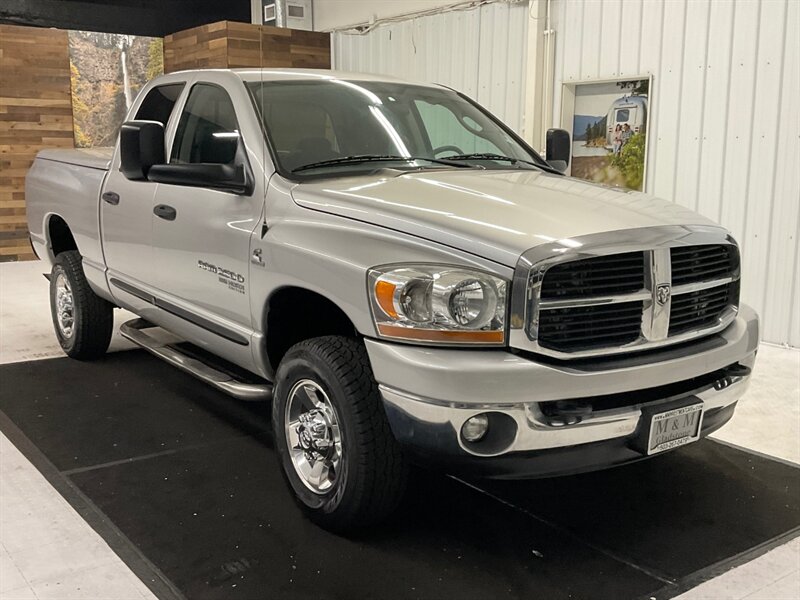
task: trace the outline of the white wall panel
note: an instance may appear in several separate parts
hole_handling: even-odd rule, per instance
[[[766,280],[769,264],[769,247],[777,205],[780,201],[775,194],[777,150],[779,139],[779,134],[782,92],[782,71],[787,3],[769,1],[761,3],[759,19],[761,25],[758,46],[753,115],[753,131],[751,143],[744,229],[742,235],[744,272],[752,274],[761,270]],[[764,313],[767,288],[759,279],[751,276],[744,281],[744,294]],[[796,37],[798,29],[794,29],[791,34]],[[800,202],[795,196],[795,203]]]
[[[509,4],[495,2],[472,10],[451,12],[383,25],[363,35],[339,32],[333,34],[333,61],[335,69],[391,75],[416,81],[440,83],[454,88],[475,99],[517,131],[522,131],[525,84],[525,69],[528,17],[526,3]]]
[[[707,58],[710,2],[689,2],[686,7],[685,22],[685,37],[680,77],[680,93],[677,106],[678,111],[675,143],[677,150],[675,165],[675,183],[673,195],[675,201],[694,210],[697,208],[697,188],[699,177],[702,148],[702,132],[705,113],[702,109],[706,92]]]
[[[697,210],[731,229],[741,246],[743,259],[743,299],[761,313],[764,340],[800,346],[800,208],[800,36],[800,2],[793,0],[553,0],[553,26],[557,33],[554,99],[554,125],[560,125],[561,83],[653,74],[647,191]]]
[[[598,68],[594,74],[595,78],[599,73],[616,73],[619,65],[619,59],[622,40],[620,35],[622,14],[622,0],[609,0],[603,3],[597,3],[601,10],[602,17],[600,22],[602,35],[598,35],[597,45]]]
[[[639,49],[641,38],[641,17],[642,3],[626,1],[624,7],[620,20],[622,28],[620,32],[620,54],[619,73],[622,75],[635,74],[639,72],[639,60],[640,56]],[[602,5],[602,2],[596,2]]]
[[[696,210],[719,221],[722,202],[722,179],[727,148],[725,144],[728,126],[730,77],[724,76],[730,69],[732,59],[731,46],[733,38],[734,4],[721,2],[711,4],[710,24],[708,39],[707,78],[704,92],[702,142],[698,172],[698,186]],[[701,152],[703,148],[721,148],[721,151],[709,152]]]
[[[327,31],[342,27],[368,23],[375,19],[391,17],[453,4],[455,0],[313,0],[314,28],[318,31]]]
[[[772,316],[765,325],[764,335],[768,339],[776,339],[780,334],[784,323],[788,323],[789,339],[793,345],[800,345],[800,200],[797,195],[800,188],[800,149],[797,144],[800,133],[800,42],[797,32],[800,25],[800,2],[789,2],[784,26],[787,45],[783,56],[781,108],[781,117],[777,155],[786,159],[777,159],[773,170],[775,185],[773,196],[784,200],[773,203],[774,213],[771,222],[773,226],[769,238],[769,246],[766,276],[770,286],[765,286],[766,296],[764,312]],[[792,302],[786,302],[784,298],[791,298]]]
[[[596,78],[599,68],[603,37],[601,27],[596,26],[602,23],[603,4],[599,2],[589,1],[584,1],[584,17],[582,25],[582,44],[588,51],[579,53],[580,65],[580,79]]]

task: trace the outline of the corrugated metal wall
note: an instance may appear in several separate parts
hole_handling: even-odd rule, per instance
[[[653,74],[647,191],[694,209],[729,227],[741,245],[743,258],[743,299],[761,313],[763,340],[800,346],[800,115],[800,3],[796,0],[629,0],[555,0],[552,5],[553,26],[556,30],[555,99],[555,124],[559,123],[561,83]]]
[[[517,131],[522,129],[527,29],[527,2],[515,4],[489,4],[473,10],[450,12],[381,26],[364,35],[333,33],[334,68],[352,71],[385,74],[417,81],[434,82],[453,87],[475,99]]]

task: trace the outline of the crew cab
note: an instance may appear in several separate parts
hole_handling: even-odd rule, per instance
[[[123,325],[121,333],[150,352],[239,399],[271,401],[275,445],[283,473],[300,506],[316,523],[338,532],[366,526],[388,516],[400,501],[411,464],[422,464],[475,476],[526,479],[603,468],[654,456],[704,437],[728,421],[748,384],[758,345],[758,317],[739,300],[740,262],[738,244],[724,228],[672,202],[564,176],[570,153],[567,132],[549,131],[547,160],[481,106],[451,88],[327,70],[191,70],[157,77],[140,90],[113,150],[46,150],[39,153],[27,177],[26,192],[30,236],[36,253],[48,265],[54,330],[66,354],[79,360],[97,359],[107,351],[116,306],[140,317]]]

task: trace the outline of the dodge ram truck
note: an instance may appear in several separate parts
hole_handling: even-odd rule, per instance
[[[276,451],[284,476],[300,507],[319,525],[341,533],[385,519],[400,501],[412,463],[477,477],[534,478],[605,468],[657,455],[705,437],[728,421],[747,386],[758,344],[758,315],[740,301],[739,247],[727,230],[676,203],[568,177],[569,133],[548,131],[546,161],[518,135],[467,96],[446,87],[327,70],[188,70],[158,77],[139,92],[113,150],[44,150],[35,159],[25,182],[31,245],[48,266],[54,331],[67,356],[84,361],[104,355],[112,333],[114,308],[125,308],[139,317],[122,325],[121,333],[144,349],[241,400],[269,400]]]

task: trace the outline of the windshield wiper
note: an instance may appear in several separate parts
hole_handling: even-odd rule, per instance
[[[452,162],[448,160],[425,157],[414,157],[395,155],[355,155],[311,163],[292,169],[292,173],[319,167],[386,161],[402,161],[407,162],[420,161],[424,161],[461,168],[475,168],[475,166]]]
[[[466,154],[450,156],[445,157],[446,160],[454,161],[475,160],[482,160],[505,161],[512,164],[523,163],[554,174],[563,175],[563,173],[554,168],[545,161],[543,165],[540,163],[501,155],[492,153],[474,153],[470,154]]]
[[[472,153],[470,154],[455,155],[444,157],[448,160],[454,161],[473,160],[487,160],[504,161],[512,163],[512,164],[521,163],[529,164],[535,166],[541,166],[536,163],[529,161],[492,153]]]

